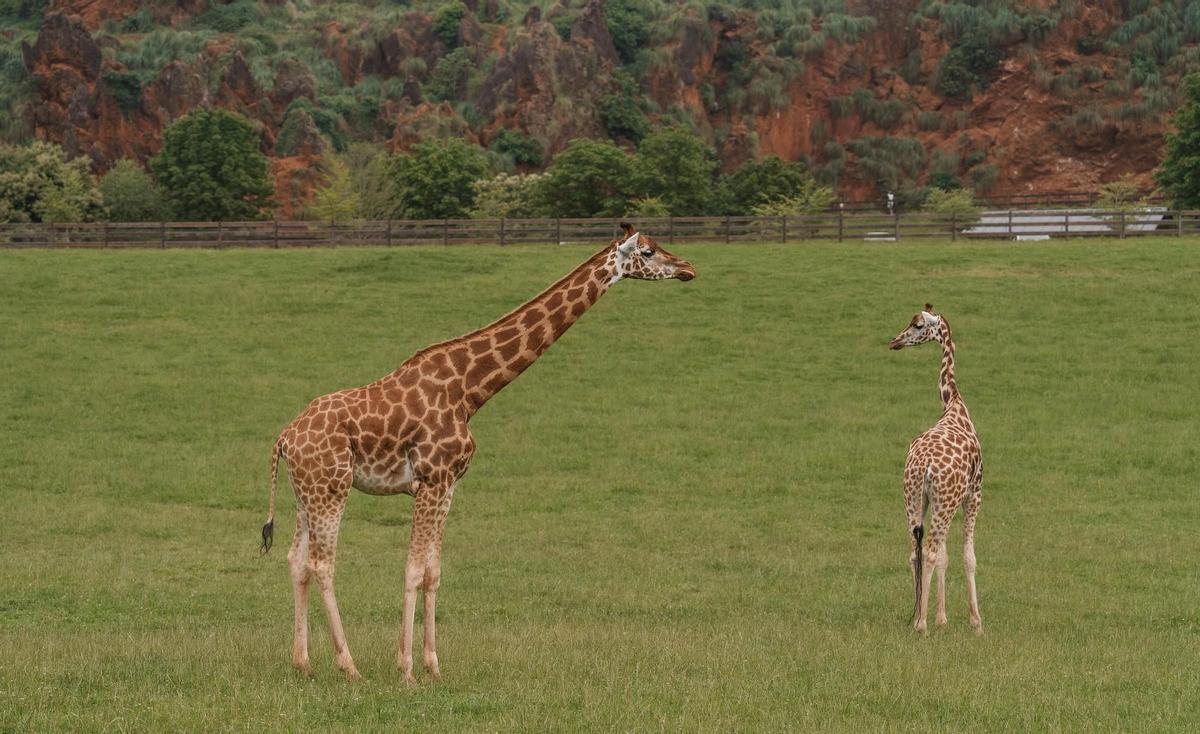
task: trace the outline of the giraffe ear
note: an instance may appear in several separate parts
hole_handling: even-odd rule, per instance
[[[627,238],[633,235],[635,231],[632,225],[628,222],[621,222],[620,226]]]
[[[639,237],[638,233],[632,233],[623,243],[618,246],[618,252],[623,256],[630,256],[636,248],[638,244]]]

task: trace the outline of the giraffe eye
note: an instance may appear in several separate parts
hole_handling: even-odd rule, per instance
[[[653,257],[654,251],[650,249],[646,249],[641,252],[643,257],[648,258]]]

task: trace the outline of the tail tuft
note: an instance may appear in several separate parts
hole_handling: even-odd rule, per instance
[[[260,554],[266,554],[271,549],[273,542],[273,520],[265,524],[262,529],[262,544],[260,548]]]

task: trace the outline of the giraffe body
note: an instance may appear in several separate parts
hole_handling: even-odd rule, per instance
[[[403,620],[397,662],[407,683],[413,681],[411,652],[417,590],[424,592],[424,664],[433,679],[440,676],[435,633],[436,594],[440,581],[440,554],[446,519],[457,483],[467,470],[476,447],[468,423],[485,402],[527,368],[611,286],[623,278],[692,280],[696,273],[690,264],[659,248],[653,240],[625,225],[627,238],[610,244],[535,298],[487,327],[419,351],[388,376],[362,387],[338,391],[313,400],[280,434],[272,456],[270,508],[263,532],[263,551],[270,549],[279,456],[283,457],[297,500],[297,528],[288,556],[295,601],[293,665],[309,673],[307,610],[309,583],[316,578],[333,640],[337,664],[352,678],[359,677],[347,644],[333,590],[336,543],[342,513],[352,487],[371,495],[409,494],[415,498],[403,600]]]
[[[920,632],[926,631],[929,591],[935,570],[938,584],[936,624],[946,625],[945,598],[945,573],[948,563],[945,541],[951,522],[959,507],[964,506],[964,568],[967,580],[969,621],[974,630],[982,631],[975,581],[974,529],[982,498],[982,454],[974,425],[957,386],[954,374],[955,349],[949,324],[927,304],[926,310],[915,315],[907,328],[890,343],[892,350],[936,340],[944,349],[939,384],[944,411],[937,423],[914,440],[908,449],[903,478],[905,507],[912,546],[910,558],[915,590],[914,628]],[[926,514],[930,526],[926,533]]]

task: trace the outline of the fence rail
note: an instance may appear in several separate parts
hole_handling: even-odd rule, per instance
[[[0,248],[286,248],[355,245],[389,246],[484,243],[504,245],[516,244],[596,242],[616,238],[620,232],[620,218],[573,219],[533,219],[402,220],[339,222],[291,221],[38,224],[0,224]],[[1200,212],[1157,208],[1128,212],[1087,209],[989,211],[969,217],[923,213],[888,214],[866,211],[837,211],[801,216],[745,216],[637,218],[637,227],[664,243],[701,240],[717,242],[835,240],[891,241],[908,238],[987,239],[1036,239],[1091,236],[1123,238],[1156,234],[1178,236],[1200,234]]]

